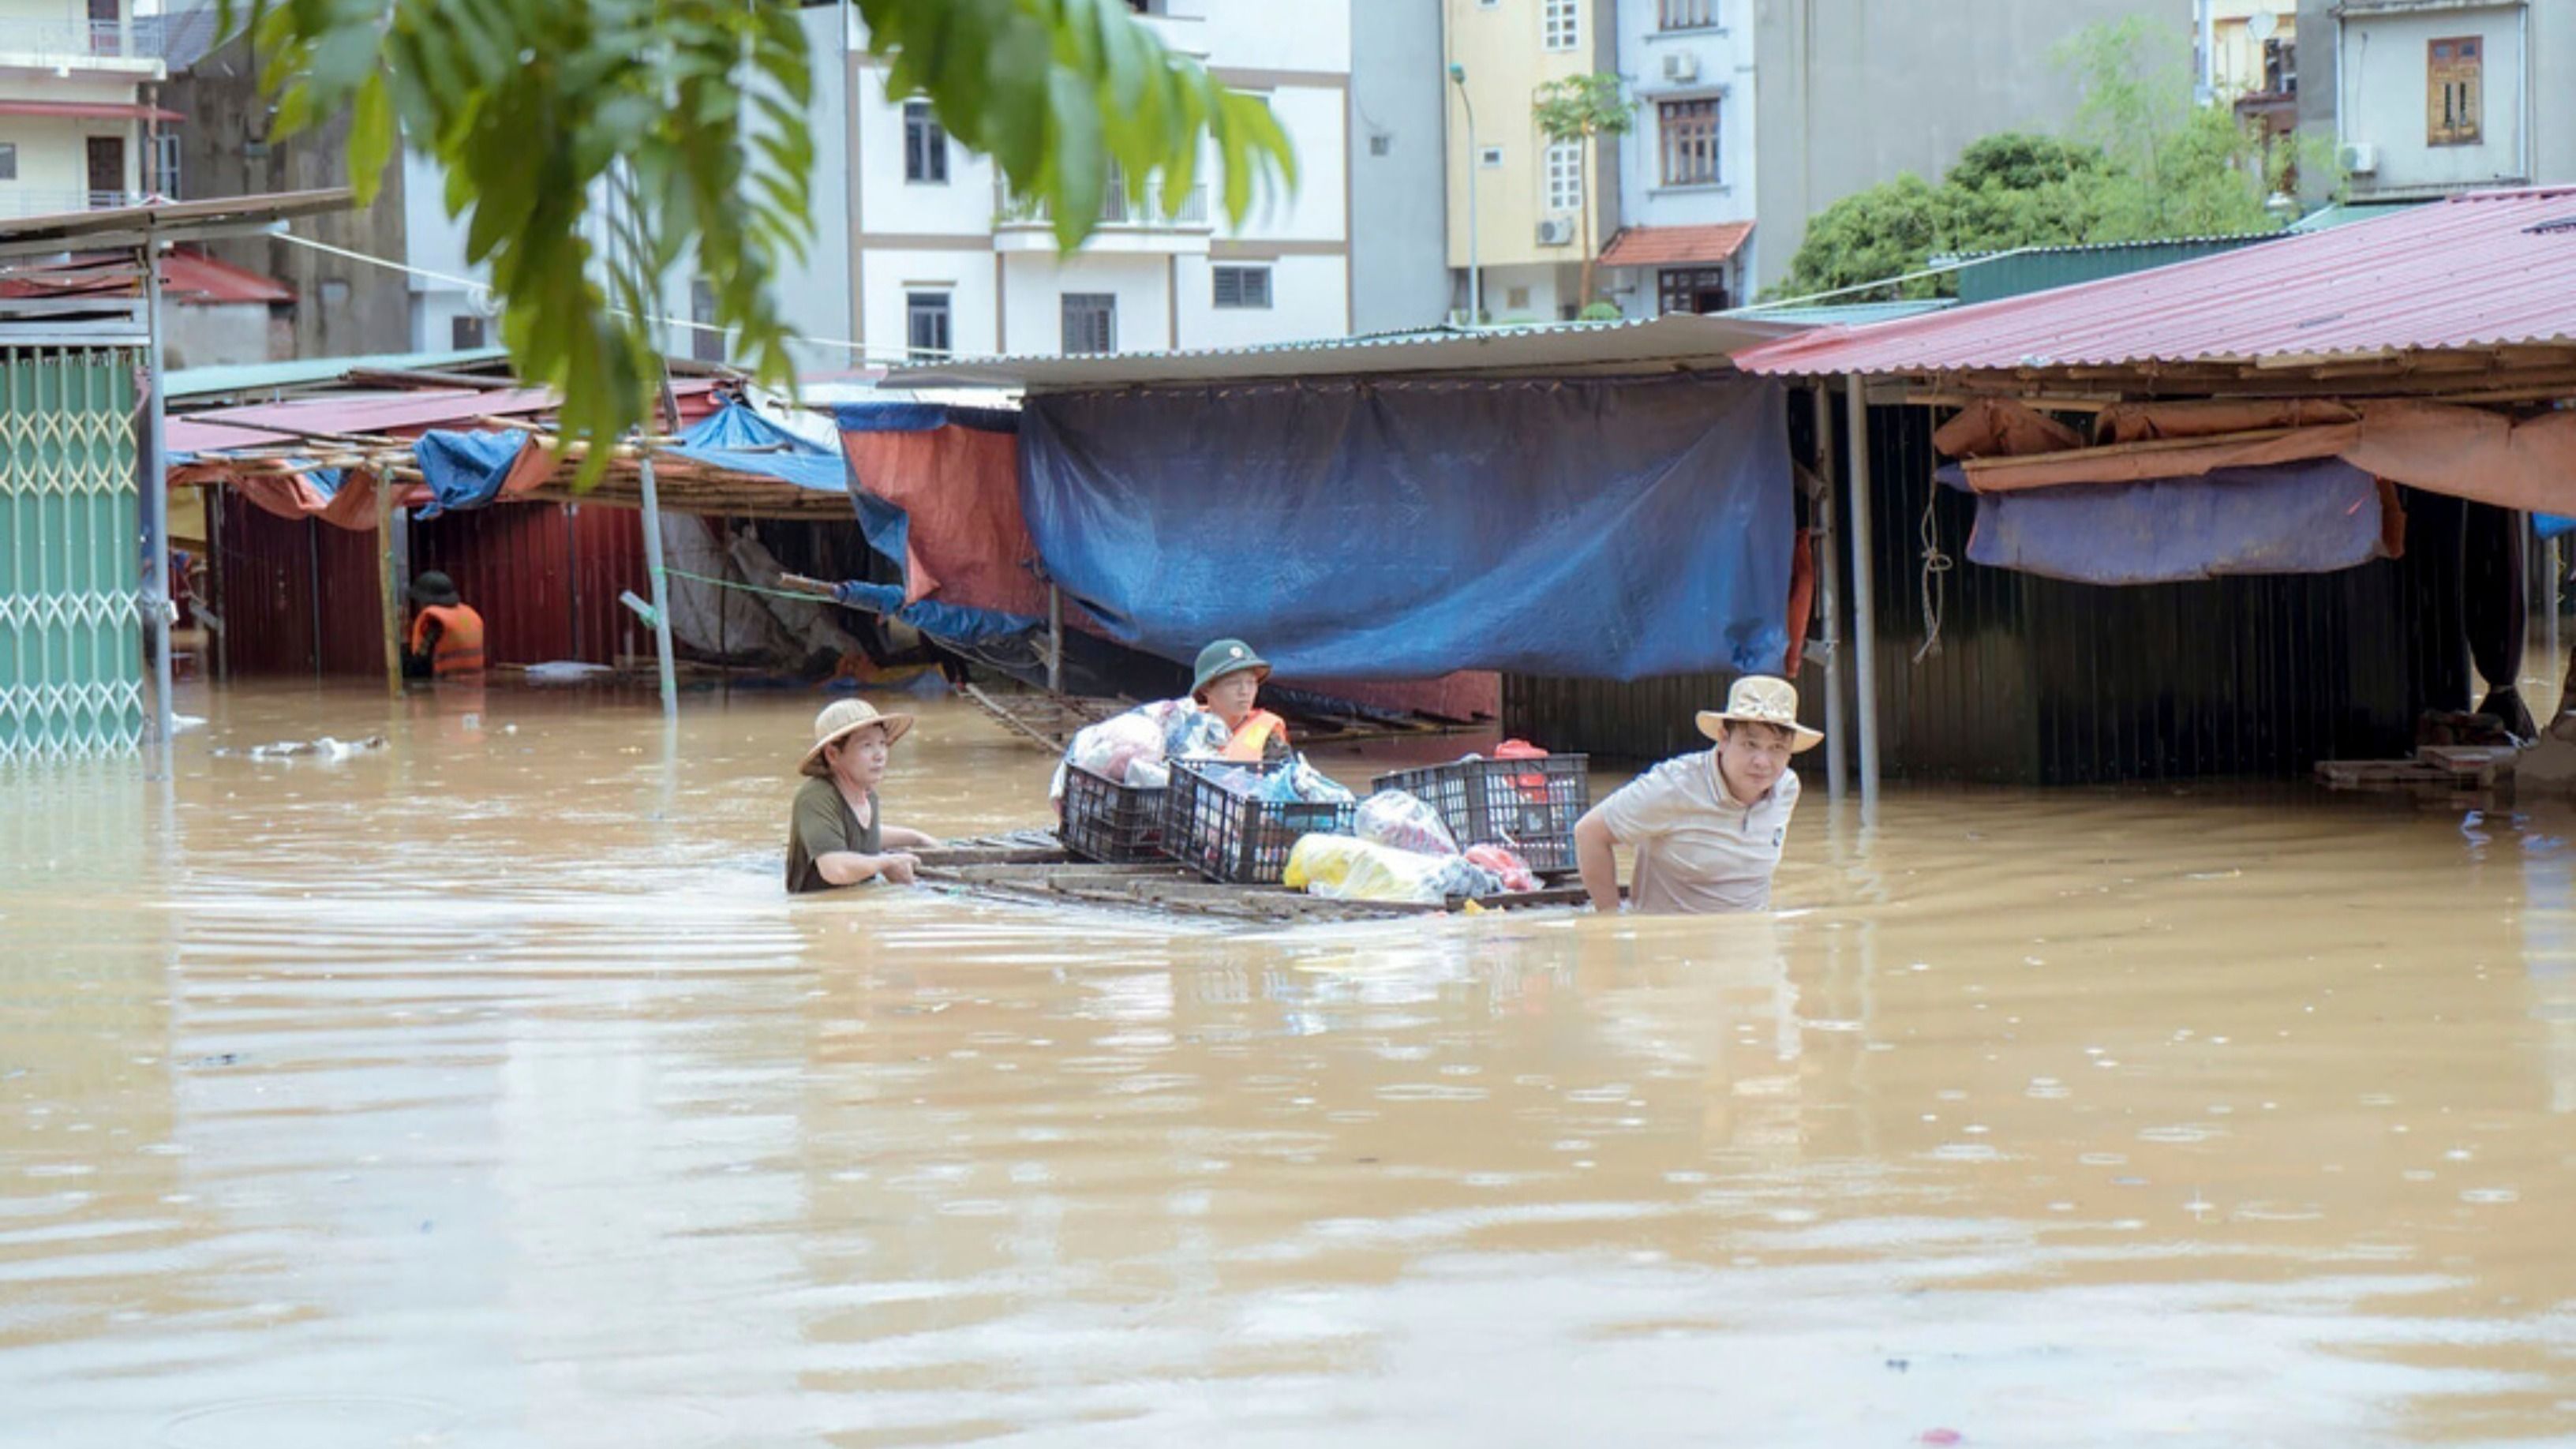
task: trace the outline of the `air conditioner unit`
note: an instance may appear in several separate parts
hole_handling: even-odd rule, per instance
[[[1562,217],[1550,217],[1537,222],[1537,245],[1553,247],[1570,245],[1574,241],[1575,225],[1574,219]]]
[[[2339,158],[2342,168],[2349,173],[2356,175],[2373,175],[2378,168],[2379,154],[2376,144],[2365,142],[2349,142],[2341,147]]]
[[[1688,83],[1696,81],[1700,73],[1700,61],[1696,53],[1688,51],[1678,51],[1663,56],[1663,77],[1667,82]]]

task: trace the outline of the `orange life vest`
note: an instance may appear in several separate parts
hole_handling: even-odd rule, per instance
[[[479,614],[468,605],[424,605],[416,615],[411,631],[409,646],[415,655],[423,651],[429,625],[434,621],[439,627],[432,662],[433,673],[437,678],[485,671],[484,622]]]
[[[1264,758],[1269,742],[1274,736],[1284,743],[1287,736],[1285,721],[1269,711],[1256,709],[1235,730],[1219,756],[1226,761],[1241,763],[1258,763]]]

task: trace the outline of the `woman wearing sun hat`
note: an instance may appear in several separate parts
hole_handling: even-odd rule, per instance
[[[883,825],[876,789],[885,771],[892,745],[912,729],[913,717],[907,714],[881,714],[867,701],[847,698],[826,706],[815,719],[815,742],[802,759],[799,772],[808,778],[794,799],[786,864],[786,887],[794,894],[882,879],[898,884],[911,884],[919,861],[908,851],[938,845],[937,839],[917,830]]]
[[[1229,736],[1221,758],[1242,763],[1283,760],[1290,754],[1287,726],[1278,715],[1257,707],[1259,686],[1271,674],[1271,666],[1241,640],[1228,638],[1211,642],[1198,655],[1192,692],[1193,700],[1223,721]]]
[[[1755,675],[1736,680],[1723,710],[1700,711],[1695,722],[1715,747],[1668,760],[1608,797],[1576,823],[1575,839],[1582,882],[1598,911],[1616,911],[1619,905],[1614,844],[1628,844],[1636,858],[1629,901],[1640,912],[1692,914],[1767,910],[1771,885],[1801,788],[1789,758],[1820,743],[1822,734],[1798,723],[1796,689],[1782,678]]]

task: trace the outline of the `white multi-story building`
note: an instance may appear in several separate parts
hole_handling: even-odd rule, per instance
[[[1630,317],[1722,311],[1747,301],[1754,267],[1754,0],[1617,0],[1618,65],[1637,107],[1633,127],[1619,146],[1621,231],[1603,248],[1599,264],[1610,273],[1604,292]]]
[[[153,187],[163,123],[177,118],[145,104],[138,89],[165,81],[162,17],[134,15],[132,0],[0,0],[0,216],[31,216],[130,204]]]
[[[1437,322],[1447,287],[1439,262],[1436,11],[1423,10],[1410,44],[1420,77],[1375,91],[1387,115],[1353,120],[1354,15],[1391,2],[1368,0],[1286,7],[1259,0],[1129,0],[1170,48],[1204,63],[1220,81],[1264,98],[1295,146],[1300,172],[1295,192],[1272,196],[1235,228],[1210,191],[1218,173],[1211,153],[1172,217],[1157,192],[1138,205],[1114,189],[1089,243],[1073,254],[1059,252],[1046,216],[1006,191],[992,163],[948,139],[923,101],[888,91],[888,70],[841,30],[842,8],[810,4],[800,13],[819,75],[809,116],[822,162],[810,185],[818,242],[806,264],[782,280],[804,368],[827,372],[932,353],[1056,353],[1212,347],[1341,336],[1360,330]],[[491,341],[487,297],[439,278],[468,276],[461,228],[443,217],[435,166],[412,155],[406,180],[408,256],[414,275],[416,348],[476,347]],[[1386,187],[1388,226],[1362,232],[1384,247],[1354,272],[1353,188]],[[709,312],[704,288],[675,277],[664,302],[669,316],[695,321]],[[679,327],[667,337],[672,352],[723,358],[724,338]],[[1427,219],[1428,236],[1401,236],[1393,228]]]

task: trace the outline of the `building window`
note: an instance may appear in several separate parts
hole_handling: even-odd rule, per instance
[[[1499,168],[1503,163],[1503,148],[1499,146],[1482,147],[1479,156],[1479,164],[1486,168]]]
[[[1392,136],[1385,134],[1373,134],[1369,139],[1369,150],[1371,155],[1381,157],[1391,154]]]
[[[1711,185],[1718,183],[1718,101],[1714,98],[1662,102],[1658,104],[1662,184],[1668,186]]]
[[[1659,28],[1666,31],[1692,29],[1711,28],[1717,24],[1717,0],[1659,0]]]
[[[1726,311],[1731,306],[1725,268],[1675,268],[1661,270],[1658,279],[1659,309],[1661,313],[1707,314]]]
[[[1116,297],[1112,294],[1083,294],[1067,293],[1062,296],[1061,327],[1061,351],[1066,355],[1111,353],[1115,351]]]
[[[1578,45],[1580,0],[1542,0],[1542,33],[1544,49],[1551,51],[1566,51],[1575,49]]]
[[[711,282],[700,278],[691,283],[691,319],[696,325],[690,328],[690,356],[698,362],[721,363],[727,359],[727,339],[723,330],[714,325],[718,310],[715,290]]]
[[[2482,37],[2453,37],[2428,42],[2427,139],[2429,145],[2472,145],[2481,143],[2482,93]]]
[[[946,356],[951,350],[951,297],[946,291],[907,292],[907,343],[910,355],[916,358]]]
[[[905,179],[909,182],[943,184],[948,180],[947,138],[944,129],[934,117],[927,101],[908,101],[904,106]]]
[[[0,181],[16,181],[18,177],[18,155],[16,142],[0,143]]]
[[[1573,141],[1550,142],[1546,154],[1546,207],[1550,212],[1569,213],[1579,210],[1582,204],[1581,143]]]
[[[1268,309],[1272,306],[1271,267],[1218,265],[1212,268],[1213,288],[1212,306],[1222,309]]]
[[[2295,95],[2297,91],[2296,45],[2294,40],[2276,36],[2263,41],[2264,92],[2276,95]]]
[[[482,316],[470,314],[451,317],[451,349],[458,351],[480,350],[486,346],[486,322]]]
[[[155,155],[155,174],[149,189],[167,200],[178,200],[181,196],[180,172],[181,152],[181,137],[174,132],[164,131],[158,134]]]

